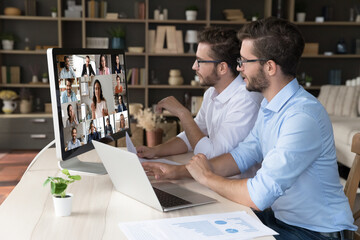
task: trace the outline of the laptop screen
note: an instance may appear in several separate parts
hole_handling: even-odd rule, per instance
[[[54,114],[55,119],[54,124],[55,132],[58,131],[56,144],[61,144],[62,159],[65,160],[76,156],[89,150],[93,149],[92,141],[110,142],[124,136],[126,131],[130,132],[129,125],[128,90],[125,75],[125,56],[123,50],[115,49],[52,49],[52,62],[52,67],[49,66],[52,96],[53,112],[56,105],[57,114]]]

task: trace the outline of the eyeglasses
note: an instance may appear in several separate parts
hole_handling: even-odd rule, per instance
[[[197,63],[198,68],[200,68],[200,63],[219,63],[223,61],[217,60],[199,60],[197,59],[195,60]]]
[[[241,58],[237,58],[237,63],[240,68],[242,67],[243,63],[251,62],[264,61],[269,61],[266,59],[256,59],[248,60],[244,59],[246,60],[241,60]]]

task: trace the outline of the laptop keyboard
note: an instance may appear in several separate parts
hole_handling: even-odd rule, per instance
[[[154,187],[153,188],[159,200],[161,205],[166,208],[169,207],[173,207],[182,205],[191,204],[191,202],[187,201],[169,193],[163,191]]]

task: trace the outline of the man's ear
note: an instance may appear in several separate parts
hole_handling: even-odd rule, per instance
[[[264,66],[265,70],[268,74],[269,76],[273,76],[275,75],[277,71],[279,71],[278,67],[274,61],[272,60],[268,60]]]
[[[228,64],[225,62],[220,62],[217,66],[217,68],[220,74],[223,75],[228,71],[230,70]]]

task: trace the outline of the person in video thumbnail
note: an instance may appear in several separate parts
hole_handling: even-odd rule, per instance
[[[90,123],[88,138],[87,142],[89,143],[93,140],[99,140],[100,138],[100,134],[98,133],[94,124],[92,120]]]
[[[113,134],[112,124],[111,126],[109,118],[110,117],[106,118],[105,133],[106,136],[109,136]]]
[[[94,77],[95,73],[90,63],[90,57],[88,56],[86,56],[85,61],[85,65],[84,63],[83,68],[81,76],[89,76],[93,75]]]
[[[93,92],[93,101],[91,105],[92,113],[92,119],[103,117],[108,115],[108,110],[105,98],[104,99],[100,81],[97,78],[94,83]]]
[[[67,107],[67,110],[68,118],[66,122],[66,127],[70,127],[68,126],[75,127],[78,123],[78,122],[76,118],[75,113],[73,110],[73,107],[70,103]]]
[[[127,110],[125,103],[123,101],[123,96],[121,95],[120,94],[118,98],[119,102],[118,109],[117,108],[118,112],[122,112]]]
[[[120,56],[116,55],[115,62],[114,73],[117,74],[121,73],[121,69],[122,71],[121,67],[119,57]]]
[[[99,75],[106,75],[110,74],[110,70],[107,66],[106,56],[103,54],[100,55],[100,60]]]
[[[75,73],[73,69],[70,65],[70,58],[68,56],[64,56],[64,60],[65,64],[64,68],[61,70],[60,74],[60,78],[64,79],[67,78],[76,78]]]
[[[66,79],[66,91],[63,92],[61,98],[61,102],[64,103],[72,102],[77,101],[77,99],[76,95],[72,89],[72,85],[73,79],[68,79],[70,78]]]
[[[126,125],[125,120],[125,118],[123,114],[120,114],[120,130],[124,130]]]
[[[116,78],[117,85],[115,87],[115,91],[114,89],[115,94],[119,94],[123,92],[123,88],[121,84],[120,77],[121,76],[117,75]]]
[[[77,140],[77,130],[74,126],[71,131],[72,137],[72,138],[68,143],[67,150],[70,150],[81,146],[81,144],[79,140],[78,138]]]

